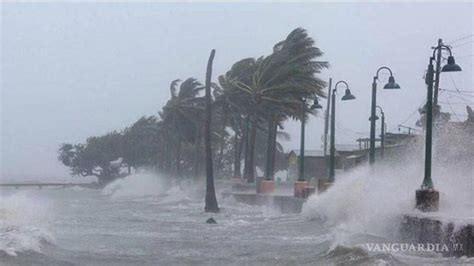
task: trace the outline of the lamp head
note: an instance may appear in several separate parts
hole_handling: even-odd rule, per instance
[[[318,99],[319,98],[315,98],[314,101],[314,102],[310,108],[313,110],[316,109],[322,109],[322,106],[319,104]]]
[[[340,99],[344,101],[347,100],[353,100],[357,98],[355,96],[351,94],[350,90],[347,88],[345,91],[345,95]]]
[[[376,114],[375,116],[375,120],[379,120],[379,118]],[[368,120],[371,121],[372,120],[370,116]]]
[[[448,61],[446,65],[442,67],[442,72],[455,72],[462,71],[462,68],[458,65],[455,62],[455,60],[453,56],[451,54],[448,58]]]
[[[384,86],[384,89],[400,89],[400,88],[399,84],[395,82],[395,80],[393,76],[390,76],[389,79],[388,83]]]

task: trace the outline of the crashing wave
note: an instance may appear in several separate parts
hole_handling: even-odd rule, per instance
[[[8,226],[0,228],[0,251],[7,255],[12,256],[16,256],[20,253],[32,251],[32,252],[41,253],[41,249],[44,245],[49,244],[54,244],[55,241],[52,235],[46,230],[38,228],[26,226]]]
[[[139,174],[134,174],[121,179],[118,179],[112,182],[102,189],[102,194],[114,198],[123,198],[138,197],[155,196],[158,194],[163,192],[165,188],[162,179],[155,175],[149,174],[141,173]]]
[[[17,256],[18,253],[31,252],[41,253],[41,248],[46,244],[54,244],[55,241],[53,235],[46,229],[49,219],[51,219],[51,214],[48,210],[48,203],[38,199],[34,199],[22,192],[7,196],[2,196],[0,204],[0,252],[9,256]]]

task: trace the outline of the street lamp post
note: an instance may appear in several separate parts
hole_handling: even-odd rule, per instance
[[[331,107],[331,128],[330,149],[329,172],[328,182],[332,184],[335,180],[335,108],[335,96],[337,91],[338,85],[343,84],[346,86],[345,95],[340,99],[344,101],[347,100],[354,100],[355,96],[351,94],[348,84],[344,81],[338,81],[335,85],[335,86],[332,92]]]
[[[400,86],[396,83],[392,73],[391,69],[385,66],[379,68],[376,73],[373,79],[372,88],[371,112],[370,123],[370,140],[369,163],[372,165],[375,161],[375,137],[376,123],[375,119],[376,115],[376,95],[377,83],[376,83],[379,78],[379,72],[384,69],[389,71],[390,75],[388,83],[384,87],[384,89],[400,89]]]
[[[303,189],[307,184],[304,175],[305,165],[304,167],[305,145],[305,120],[307,109],[306,105],[307,103],[307,99],[302,99],[302,114],[301,121],[300,144],[300,151],[298,163],[299,163],[298,179],[295,183],[294,190],[294,195],[300,197]],[[321,109],[323,107],[319,103],[317,98],[314,98],[314,101],[309,110]]]
[[[300,145],[299,166],[298,177],[297,181],[302,182],[306,181],[305,180],[304,175],[304,169],[305,141],[305,126],[306,104],[304,99],[302,102],[302,113],[301,124],[300,141]]]
[[[379,110],[381,114],[381,133],[380,137],[381,143],[381,156],[382,160],[384,158],[385,140],[385,115],[383,110],[380,106],[376,106]]]
[[[416,208],[425,212],[437,211],[439,206],[439,193],[434,187],[431,175],[432,161],[432,139],[433,117],[433,98],[434,68],[433,61],[435,61],[435,52],[444,49],[449,50],[448,64],[442,67],[441,72],[453,72],[462,71],[461,67],[456,64],[450,48],[447,46],[439,43],[437,47],[434,48],[432,57],[429,58],[428,70],[426,76],[427,92],[426,115],[426,126],[425,149],[425,162],[424,177],[421,188],[416,191]]]

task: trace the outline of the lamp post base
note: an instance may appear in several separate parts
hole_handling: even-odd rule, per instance
[[[260,184],[260,193],[270,193],[274,191],[274,181],[272,180],[262,180]]]
[[[308,197],[315,193],[316,189],[316,187],[311,186],[308,186],[304,187],[301,194],[301,198],[305,199],[310,198]]]
[[[416,191],[416,208],[423,212],[434,212],[438,211],[439,207],[439,193],[437,190],[433,189],[421,189]]]
[[[303,195],[303,190],[307,185],[308,187],[308,182],[306,181],[296,181],[294,184],[294,196],[297,197],[301,198]]]
[[[333,185],[333,182],[330,182],[326,180],[318,180],[318,194],[320,194],[324,192]]]

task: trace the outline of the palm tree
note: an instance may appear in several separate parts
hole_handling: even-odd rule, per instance
[[[309,110],[309,106],[301,104],[303,99],[313,99],[317,97],[325,97],[323,90],[326,85],[325,82],[314,76],[323,69],[328,67],[328,62],[314,61],[315,58],[322,56],[322,52],[316,47],[314,47],[314,41],[309,37],[304,29],[298,28],[289,34],[285,40],[276,44],[273,53],[267,57],[261,58],[256,61],[256,69],[252,76],[252,80],[250,84],[237,80],[232,81],[234,87],[238,91],[237,95],[241,96],[238,104],[244,107],[250,120],[250,125],[248,154],[248,163],[246,163],[244,176],[252,183],[254,179],[254,156],[256,135],[257,127],[260,121],[267,119],[272,113],[276,113],[301,119],[302,108]]]
[[[171,82],[170,88],[171,98],[163,108],[163,111],[159,113],[163,121],[169,139],[171,139],[174,144],[175,150],[175,171],[176,175],[180,176],[181,154],[182,142],[190,143],[194,141],[196,137],[195,133],[199,127],[195,122],[199,120],[198,115],[203,109],[203,98],[198,96],[200,91],[203,89],[202,84],[193,78],[189,78],[180,84],[179,91],[177,87],[180,80],[178,79]]]
[[[205,125],[205,132],[204,136],[205,142],[206,172],[206,189],[205,208],[205,212],[219,212],[219,209],[216,197],[214,185],[213,166],[212,156],[211,137],[212,109],[211,88],[212,66],[213,58],[214,60],[215,51],[214,48],[211,52],[208,62],[206,74],[205,89],[206,116]]]
[[[236,88],[235,84],[237,81],[245,84],[250,85],[252,81],[253,75],[257,67],[257,61],[253,58],[245,58],[233,64],[230,70],[218,77],[219,85],[214,84],[215,103],[216,107],[220,108],[228,121],[230,126],[234,132],[233,142],[234,160],[234,164],[233,174],[236,178],[241,176],[240,169],[241,155],[243,148],[243,144],[247,142],[247,133],[246,122],[248,119],[248,115],[244,107],[247,99],[243,93]]]

